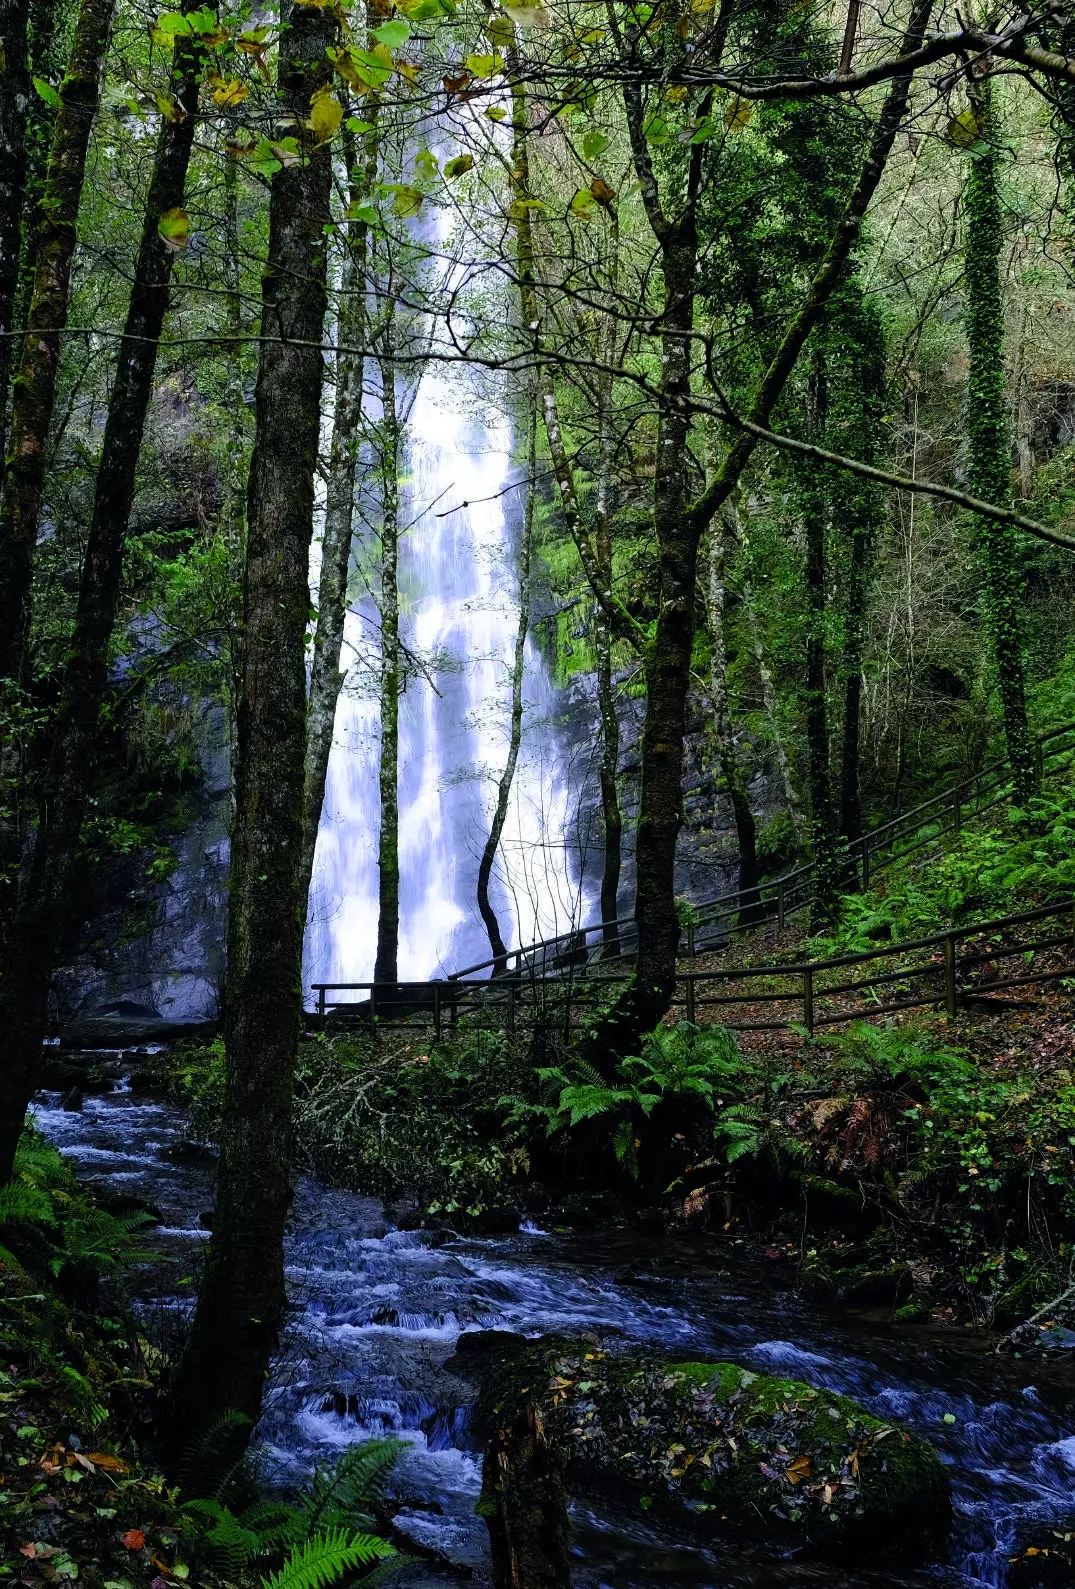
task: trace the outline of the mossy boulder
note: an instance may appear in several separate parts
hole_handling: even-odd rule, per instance
[[[801,1382],[756,1374],[739,1365],[717,1362],[682,1362],[603,1351],[576,1341],[546,1338],[503,1357],[490,1375],[476,1414],[476,1429],[492,1438],[522,1418],[537,1415],[549,1446],[563,1455],[572,1488],[635,1494],[641,1510],[679,1511],[701,1534],[737,1532],[786,1546],[797,1542],[828,1555],[869,1545],[893,1554],[923,1556],[944,1537],[950,1518],[949,1481],[936,1451],[918,1435],[869,1414],[853,1400]]]

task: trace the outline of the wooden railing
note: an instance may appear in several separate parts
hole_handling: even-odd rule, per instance
[[[708,1012],[720,1012],[719,1024],[741,1031],[785,1030],[800,1025],[811,1034],[820,1027],[929,1006],[940,1006],[954,1016],[968,1001],[1075,977],[1075,900],[1064,899],[1019,914],[955,927],[929,936],[887,944],[864,952],[825,959],[678,972],[670,1008],[703,1025]],[[526,1024],[551,1023],[568,1035],[629,978],[628,973],[599,972],[583,976],[536,975],[404,984],[371,983],[314,984],[319,1023],[333,1016],[379,1028],[432,1031],[435,1040],[464,1017],[513,1033]],[[344,992],[367,994],[363,1002],[332,997]],[[1013,974],[1000,975],[1002,963],[1020,961]],[[1041,955],[1051,956],[1047,964],[1031,964]],[[785,1012],[772,1019],[769,1009]],[[1046,923],[1056,924],[1037,936]]]
[[[964,824],[1003,802],[1010,792],[1010,775],[1006,762],[986,764],[979,772],[874,829],[846,846],[846,888],[858,884],[865,888],[882,869],[936,842],[944,832],[958,833]],[[754,929],[761,922],[775,922],[781,928],[813,901],[815,868],[812,860],[749,891],[733,890],[697,904],[683,934],[680,956],[696,956],[723,945],[734,934]],[[634,955],[638,935],[632,916],[568,930],[454,972],[449,980],[461,982],[483,972],[504,978],[577,972],[594,963],[606,966]],[[1070,758],[1075,750],[1075,723],[1068,723],[1041,736],[1035,743],[1040,773],[1045,774]]]

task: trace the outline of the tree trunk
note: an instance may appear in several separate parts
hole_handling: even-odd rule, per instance
[[[702,166],[692,164],[687,183],[688,202],[681,218],[674,226],[663,213],[644,129],[641,93],[634,84],[624,89],[628,129],[641,196],[662,253],[665,295],[661,371],[662,393],[654,499],[654,523],[659,543],[660,603],[654,636],[645,649],[647,708],[641,749],[642,781],[637,850],[636,920],[639,933],[637,968],[638,1011],[643,1022],[658,1019],[667,1007],[674,986],[678,932],[675,903],[675,845],[682,818],[680,784],[693,633],[697,553],[701,533],[736,488],[758,443],[755,433],[742,431],[706,489],[691,503],[685,497],[688,426],[681,403],[689,384],[688,339],[692,331],[696,247],[692,246],[693,215]],[[824,257],[759,386],[748,416],[755,425],[766,426],[807,340],[842,277],[907,109],[911,77],[893,79],[860,174]],[[932,11],[932,0],[916,0],[903,40],[903,54],[920,45]]]
[[[39,215],[55,127],[56,111],[31,85],[35,77],[51,85],[63,77],[62,53],[66,28],[58,28],[57,0],[30,0],[27,13],[27,55],[30,83],[29,99],[25,117],[25,160],[24,195],[19,258],[13,306],[13,323],[18,328],[27,326],[34,285]],[[16,343],[11,355],[13,364],[20,355],[20,345]]]
[[[833,481],[831,492],[832,521],[835,535],[846,547],[847,563],[841,666],[844,699],[840,812],[840,833],[849,844],[859,839],[863,832],[860,747],[864,648],[874,557],[884,512],[881,492],[872,482],[844,478]],[[857,276],[851,276],[840,295],[831,325],[838,383],[834,404],[838,409],[842,445],[866,463],[875,463],[883,425],[886,372],[886,354],[883,324],[873,301],[865,296]]]
[[[14,398],[8,448],[8,464],[0,507],[0,680],[23,680],[30,614],[32,571],[44,486],[48,432],[55,401],[62,332],[67,320],[70,278],[89,139],[99,100],[101,74],[115,0],[82,0],[67,73],[63,82],[36,235],[36,265],[33,291]]]
[[[751,581],[748,572],[741,582],[741,599],[748,626],[762,693],[763,705],[783,790],[785,805],[797,847],[804,843],[804,821],[780,722],[778,701],[772,675],[767,662]]]
[[[330,219],[331,155],[327,145],[316,145],[306,123],[312,94],[332,81],[325,50],[336,41],[337,23],[333,11],[295,4],[280,38],[279,112],[296,126],[303,157],[274,174],[270,193],[267,267],[262,290],[261,349],[255,401],[255,438],[248,497],[243,659],[225,1007],[226,1097],[218,1167],[214,1229],[197,1309],[172,1398],[170,1451],[178,1462],[189,1442],[231,1408],[256,1420],[284,1312],[283,1234],[290,1201],[293,1076],[302,1006],[301,957],[303,917],[299,889],[302,839],[306,701],[305,643],[323,361],[321,350],[326,306],[326,235]]]
[[[598,708],[601,729],[600,784],[604,849],[600,904],[604,956],[611,958],[619,954],[618,902],[622,857],[622,820],[617,779],[620,743],[620,729],[613,685],[612,656],[613,632],[605,608],[598,602],[595,615],[595,641]],[[604,582],[611,591],[614,581],[612,520],[615,509],[614,490],[613,377],[607,371],[598,377],[599,456],[595,506],[595,555]],[[602,347],[605,365],[611,368],[615,357],[616,319],[609,316]],[[613,215],[611,240],[611,290],[616,293],[619,228]]]
[[[398,790],[399,698],[401,690],[398,577],[400,435],[395,392],[395,366],[389,340],[380,360],[383,415],[381,424],[382,502],[380,590],[381,661],[380,668],[380,740],[379,785],[380,795],[378,924],[374,982],[394,983],[398,980],[399,907],[399,823]],[[391,338],[391,316],[384,338]]]
[[[26,125],[32,89],[28,64],[28,14],[25,0],[0,0],[0,48],[3,52],[4,69],[0,79],[0,481],[4,471],[4,445],[11,365],[15,343],[12,333],[21,254],[22,221],[26,194]]]
[[[502,974],[507,968],[507,947],[501,934],[498,919],[490,899],[489,888],[495,859],[505,825],[522,736],[526,638],[528,633],[531,601],[531,561],[536,469],[536,416],[531,405],[528,415],[527,480],[519,571],[519,608],[513,662],[508,756],[497,786],[497,796],[490,829],[479,864],[477,889],[478,907],[488,935],[494,963],[493,975]]]
[[[526,1406],[513,1423],[498,1427],[485,1445],[482,1490],[478,1508],[488,1527],[494,1589],[571,1589],[568,1501],[564,1480],[564,1457],[546,1440],[538,1411]]]
[[[759,875],[756,823],[749,801],[745,771],[736,746],[729,706],[725,628],[724,620],[726,603],[724,526],[719,520],[712,530],[709,553],[708,620],[710,647],[710,688],[718,762],[731,802],[739,852],[738,888],[739,892],[739,926],[755,924],[764,915],[758,888]]]
[[[969,490],[981,498],[1004,507],[1012,502],[1011,450],[1005,390],[1004,353],[1004,320],[1001,280],[1003,232],[998,184],[999,160],[998,131],[993,110],[993,86],[988,78],[978,84],[974,97],[981,134],[969,167],[964,194],[964,253],[969,359],[967,418]],[[1037,768],[1027,720],[1023,658],[1022,607],[1024,588],[1018,533],[1011,528],[983,518],[976,523],[983,570],[985,615],[1003,712],[1008,755],[1017,799],[1026,800],[1038,787]]]
[[[158,231],[161,216],[182,205],[193,138],[202,60],[196,40],[178,41],[175,54],[177,119],[162,118],[123,337],[117,353],[72,636],[68,649],[29,882],[7,950],[0,1005],[9,1040],[9,1061],[0,1084],[0,1179],[6,1178],[27,1106],[37,1088],[52,969],[71,910],[72,882],[85,806],[91,783],[99,717],[107,688],[109,651],[119,603],[123,552],[141,442],[151,393],[159,339],[167,308],[173,255]]]
[[[643,1026],[654,1024],[667,1008],[675,986],[679,928],[675,892],[675,853],[683,816],[682,785],[687,704],[694,633],[698,548],[703,524],[688,513],[689,416],[681,400],[689,395],[697,240],[691,212],[676,228],[677,236],[663,247],[665,299],[661,344],[661,406],[659,410],[654,491],[654,520],[658,536],[659,602],[654,635],[643,655],[647,705],[641,741],[641,786],[636,842],[637,999]]]
[[[316,624],[311,669],[305,772],[302,872],[303,898],[309,894],[338,701],[345,675],[341,668],[351,557],[354,498],[363,403],[364,360],[360,354],[341,350],[336,356],[336,386]],[[366,324],[366,264],[368,248],[368,225],[357,222],[344,259],[337,338],[342,349],[360,347]],[[351,204],[359,203],[376,178],[378,156],[376,133],[366,134],[365,165],[360,174],[353,145],[345,143]],[[362,120],[376,128],[381,96],[368,96],[362,107]]]

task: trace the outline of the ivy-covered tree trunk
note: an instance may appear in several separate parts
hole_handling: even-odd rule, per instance
[[[4,439],[8,404],[10,371],[15,343],[12,333],[20,263],[23,215],[26,192],[26,130],[31,90],[28,60],[28,10],[25,0],[0,0],[0,48],[3,52],[4,69],[0,77],[0,479],[3,472]]]
[[[964,193],[964,274],[969,365],[967,410],[968,484],[972,493],[1001,507],[1012,503],[1011,448],[1005,388],[1004,321],[1001,280],[1003,229],[998,185],[1000,154],[994,104],[995,87],[987,77],[977,85],[973,97],[980,135],[971,153]],[[976,528],[983,573],[983,607],[1003,713],[1008,756],[1017,799],[1024,800],[1035,792],[1039,778],[1028,723],[1025,694],[1022,609],[1024,584],[1018,531],[992,520],[978,519]]]
[[[366,276],[369,228],[365,222],[355,222],[347,243],[341,279],[337,339],[340,349],[335,360],[335,398],[310,684],[304,795],[303,896],[308,897],[333,737],[336,711],[345,675],[341,669],[351,559],[354,500],[363,405],[364,358],[355,350],[361,346],[366,324]],[[358,205],[375,181],[378,161],[376,129],[381,96],[369,95],[363,104],[361,119],[373,130],[365,135],[364,163],[360,168],[350,132],[344,131],[351,207]]]
[[[70,279],[89,140],[98,105],[102,70],[115,0],[82,0],[66,75],[62,85],[43,198],[36,226],[36,264],[33,291],[14,393],[6,470],[0,502],[0,680],[22,680],[30,616],[32,572],[44,487],[48,433],[54,407],[63,328],[67,319]]]
[[[226,1088],[212,1240],[193,1324],[172,1395],[170,1450],[178,1462],[191,1439],[230,1409],[256,1419],[284,1312],[283,1236],[291,1195],[293,1077],[302,1007],[301,958],[304,912],[299,888],[303,823],[309,554],[312,537],[323,362],[321,350],[326,306],[326,234],[330,218],[331,154],[307,126],[312,94],[329,86],[332,72],[325,52],[337,39],[337,18],[331,10],[294,4],[287,15],[279,52],[279,112],[296,127],[302,157],[274,174],[270,192],[267,266],[262,288],[261,349],[255,400],[255,439],[249,481],[242,674],[225,1007]]]
[[[613,681],[613,631],[609,615],[599,601],[595,612],[595,641],[598,709],[601,729],[601,751],[598,771],[602,806],[603,862],[600,899],[601,921],[606,924],[603,933],[603,953],[610,958],[619,954],[618,902],[622,860],[623,823],[618,790],[620,731]],[[614,583],[612,522],[615,510],[614,489],[613,378],[607,370],[598,377],[598,413],[599,453],[595,500],[595,531],[594,548],[602,579],[611,591]],[[602,350],[605,365],[611,369],[615,355],[616,320],[610,316],[604,330]],[[616,292],[620,228],[613,215],[610,240],[612,290]]]
[[[732,808],[739,855],[738,886],[740,896],[739,925],[749,925],[761,919],[763,912],[758,888],[759,874],[756,821],[749,801],[746,773],[736,744],[729,706],[725,626],[726,592],[725,578],[726,554],[724,526],[719,520],[710,534],[707,607],[710,648],[710,691],[718,762]]]
[[[846,558],[846,583],[843,606],[843,641],[840,665],[844,702],[840,786],[840,833],[848,843],[859,839],[863,831],[861,781],[861,707],[864,649],[874,560],[884,511],[882,492],[871,482],[844,477],[834,481],[831,496],[834,538]],[[830,343],[833,354],[835,390],[831,402],[830,426],[836,445],[867,463],[876,462],[883,421],[886,371],[884,331],[874,300],[864,297],[858,277],[852,275],[838,296],[830,322]]]
[[[399,909],[399,802],[398,797],[399,701],[401,685],[398,576],[400,431],[395,392],[395,366],[391,345],[391,311],[384,335],[387,347],[380,359],[382,403],[381,445],[382,498],[379,614],[381,643],[380,682],[380,746],[379,769],[380,815],[378,854],[379,876],[377,943],[374,973],[375,982],[395,983],[398,979]]]
[[[478,907],[489,938],[491,953],[494,958],[494,975],[507,970],[507,949],[490,896],[490,885],[494,864],[506,821],[522,737],[526,646],[531,608],[531,567],[536,469],[536,416],[531,405],[528,415],[527,476],[523,527],[519,559],[518,616],[512,667],[508,754],[497,784],[497,795],[491,824],[479,864],[477,888]]]
[[[38,1085],[52,969],[70,913],[81,826],[92,778],[99,717],[107,688],[110,646],[119,604],[124,546],[142,437],[152,389],[159,339],[167,310],[173,251],[159,230],[164,216],[179,226],[195,124],[202,59],[196,38],[177,42],[171,88],[176,111],[162,119],[123,336],[118,347],[72,633],[66,659],[29,880],[6,951],[0,990],[0,1018],[9,1036],[9,1058],[0,1083],[0,1179],[6,1178],[25,1110]]]

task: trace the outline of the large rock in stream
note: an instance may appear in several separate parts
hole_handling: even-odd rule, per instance
[[[756,1374],[741,1366],[723,1362],[673,1362],[651,1356],[602,1352],[597,1345],[558,1337],[529,1342],[500,1337],[468,1349],[463,1336],[461,1356],[484,1356],[483,1387],[472,1427],[487,1442],[481,1510],[489,1525],[498,1589],[560,1589],[571,1582],[567,1567],[566,1488],[632,1498],[641,1510],[676,1514],[694,1537],[736,1533],[785,1549],[798,1545],[828,1557],[861,1554],[924,1558],[944,1540],[951,1511],[948,1476],[935,1450],[918,1435],[871,1415],[853,1400],[805,1383]]]

